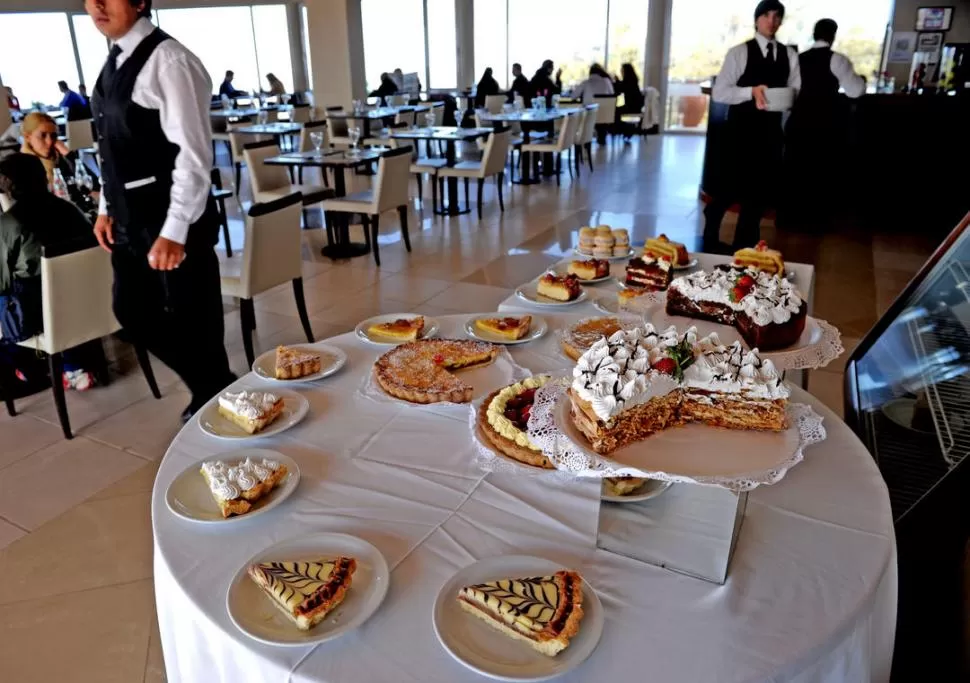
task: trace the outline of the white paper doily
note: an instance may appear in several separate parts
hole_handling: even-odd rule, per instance
[[[560,402],[569,398],[564,394],[569,384],[569,378],[561,378],[548,384],[536,392],[534,405],[529,422],[529,436],[557,468],[570,472],[575,476],[599,477],[635,476],[666,481],[717,486],[735,491],[748,491],[760,485],[774,484],[783,478],[787,471],[802,460],[804,449],[825,439],[826,433],[820,417],[809,405],[790,403],[787,412],[792,438],[792,451],[780,460],[776,459],[771,467],[739,474],[721,475],[712,473],[688,475],[624,465],[605,456],[596,454],[590,449],[579,448],[560,428],[557,422],[557,410]],[[683,436],[690,436],[685,430],[694,429],[718,430],[704,425],[688,425],[663,432]],[[738,439],[747,434],[755,438],[760,432],[733,432]]]
[[[475,398],[479,399],[498,388],[509,385],[533,375],[531,371],[518,365],[505,347],[500,347],[495,361],[487,366],[457,371],[460,377],[474,388]],[[362,380],[357,392],[358,396],[380,403],[391,403],[414,408],[444,408],[459,407],[464,408],[468,405],[449,402],[442,402],[431,404],[417,404],[390,396],[379,385],[371,368]]]
[[[826,321],[820,319],[809,317],[807,324],[814,323],[819,331],[812,343],[808,345],[768,352],[760,352],[761,357],[770,359],[779,370],[817,369],[824,367],[843,354],[845,350],[841,341],[841,333],[837,328]]]

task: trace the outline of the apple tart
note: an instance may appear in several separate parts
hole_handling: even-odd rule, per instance
[[[426,404],[443,402],[466,403],[472,400],[475,389],[453,373],[457,371],[490,365],[497,358],[500,347],[484,342],[459,340],[425,339],[400,345],[382,355],[375,364],[374,372],[377,383],[390,396],[413,403]]]

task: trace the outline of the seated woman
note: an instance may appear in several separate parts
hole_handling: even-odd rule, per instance
[[[623,95],[623,105],[616,108],[615,120],[618,125],[623,115],[638,115],[642,113],[645,100],[638,77],[631,63],[624,63],[621,67],[621,77],[616,83],[617,94]],[[629,140],[632,132],[629,128],[624,131],[624,138]]]
[[[590,68],[588,78],[579,85],[572,93],[575,98],[580,99],[586,104],[595,103],[595,95],[610,95],[614,94],[613,84],[607,72],[598,64],[594,63]]]
[[[25,311],[25,317],[41,321],[41,259],[43,247],[68,242],[90,240],[91,247],[95,245],[92,226],[74,205],[53,195],[48,189],[45,167],[37,157],[17,152],[0,161],[0,192],[5,192],[14,202],[6,213],[0,214],[0,295],[16,294],[22,305],[36,310]],[[104,367],[103,351],[99,339],[64,353],[65,371],[62,380],[65,387],[83,391],[94,385],[94,378],[86,368]],[[16,362],[18,348],[0,338],[0,349],[6,363]],[[17,377],[32,383],[36,378],[24,376],[23,368],[18,367]]]
[[[477,86],[475,98],[475,108],[481,108],[485,107],[486,100],[486,96],[497,95],[501,93],[499,84],[493,76],[493,71],[491,67],[485,69],[482,77]]]
[[[75,177],[75,167],[68,157],[70,151],[64,143],[58,139],[58,128],[54,120],[43,112],[31,112],[22,120],[21,129],[23,137],[22,153],[37,157],[42,163],[46,172],[48,187],[55,190],[55,170],[59,171],[67,187],[67,198],[84,211],[88,211],[97,207],[97,195],[94,191],[90,194],[76,185],[68,182]],[[97,189],[97,180],[93,182]]]

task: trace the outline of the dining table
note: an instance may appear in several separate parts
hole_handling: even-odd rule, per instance
[[[552,136],[555,132],[555,121],[576,113],[575,109],[554,108],[541,110],[531,109],[517,109],[495,113],[483,111],[479,113],[479,120],[483,123],[489,123],[495,126],[517,123],[521,126],[523,144],[531,143],[537,132],[545,136]],[[516,184],[529,185],[541,183],[539,163],[539,156],[526,151],[526,157],[522,160],[520,178],[511,181]],[[547,152],[542,159],[542,173],[546,178],[556,174],[553,155]]]
[[[419,140],[444,142],[446,146],[446,161],[448,166],[454,166],[457,159],[457,142],[470,142],[480,138],[486,137],[494,131],[490,128],[430,127],[419,127],[400,129],[391,129],[389,137],[399,140]],[[463,209],[459,203],[458,184],[458,178],[450,175],[447,179],[447,196],[441,203],[436,212],[440,215],[455,216],[468,213],[471,208],[466,205]]]
[[[152,498],[155,596],[161,645],[169,682],[292,681],[298,683],[356,683],[360,681],[420,681],[424,683],[470,683],[487,679],[452,658],[436,637],[431,609],[441,589],[459,571],[478,560],[516,555],[536,556],[579,571],[602,602],[605,620],[601,638],[589,658],[555,680],[565,683],[604,681],[819,683],[888,681],[893,649],[897,581],[893,524],[886,486],[865,446],[835,414],[803,390],[792,386],[792,400],[807,404],[823,418],[827,438],[805,450],[805,458],[776,483],[751,490],[725,583],[711,583],[597,546],[601,507],[620,504],[602,502],[600,480],[521,468],[490,470],[482,464],[467,405],[441,404],[421,406],[379,399],[367,390],[375,361],[387,350],[351,332],[325,340],[347,355],[346,366],[327,379],[284,387],[308,400],[309,414],[288,432],[242,441],[221,440],[203,430],[199,413],[176,435],[159,466]],[[256,641],[235,625],[227,608],[230,586],[237,572],[271,545],[334,531],[363,539],[377,548],[389,565],[389,588],[379,608],[358,628],[328,642],[287,646]],[[236,449],[252,446],[273,449],[297,462],[302,475],[294,492],[277,507],[253,518],[203,524],[179,517],[167,503],[170,486],[184,472],[196,473],[201,460],[216,457],[231,460]],[[552,310],[541,314],[549,331],[534,342],[508,347],[512,362],[528,373],[568,374],[573,363],[561,353],[557,331],[579,320],[575,314]],[[435,320],[441,338],[465,338],[469,315],[450,315]],[[249,373],[230,386],[273,391],[281,386]],[[474,386],[476,401],[500,387]],[[641,505],[659,504],[685,484],[675,484],[665,495]],[[509,658],[522,645],[508,641]],[[266,619],[275,613],[267,600]]]
[[[389,105],[366,109],[331,111],[327,113],[327,118],[362,121],[362,139],[371,138],[371,126],[374,121],[383,121],[394,118],[401,112],[413,111],[417,114],[427,112],[439,106],[443,106],[443,103],[431,102],[423,104],[407,105]]]
[[[265,160],[265,164],[283,166],[290,168],[322,168],[326,179],[326,168],[333,172],[335,197],[346,197],[346,172],[351,169],[368,168],[380,159],[387,149],[379,147],[369,147],[355,150],[314,151],[285,153]],[[321,248],[322,254],[332,259],[346,259],[366,255],[371,249],[364,243],[352,242],[349,233],[349,220],[340,220],[333,232],[333,242]]]

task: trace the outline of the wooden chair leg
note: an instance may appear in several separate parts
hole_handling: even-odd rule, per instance
[[[379,246],[378,242],[379,222],[379,215],[370,216],[371,242],[372,248],[376,265],[380,267]]]
[[[303,183],[303,166],[299,166],[297,174],[298,180],[298,182],[301,186]]]
[[[592,151],[592,143],[585,143],[585,153],[590,171],[592,173],[594,169],[593,167],[592,154],[591,149]]]
[[[294,167],[292,166],[288,166],[287,169],[289,173],[290,183],[293,184],[295,183],[295,174]]]
[[[477,178],[477,205],[478,217],[480,221],[482,218],[482,206],[483,200],[484,178]]]
[[[224,243],[227,257],[232,258],[232,249],[229,230],[227,213],[225,207],[225,200],[221,200],[217,202],[219,215],[223,236]]]
[[[252,367],[255,357],[253,345],[252,332],[255,327],[255,317],[253,299],[240,299],[240,318],[243,340],[248,366]]]
[[[572,167],[573,163],[571,152],[570,153],[570,157],[567,161],[567,168],[569,175],[572,180],[573,176],[573,171]],[[560,168],[561,166],[561,156],[566,152],[560,152]]]
[[[409,235],[408,216],[407,205],[398,207],[399,218],[402,235],[407,251],[412,252]]]
[[[236,161],[235,166],[235,183],[234,188],[236,197],[238,198],[240,194],[241,176],[241,172],[242,164]]]
[[[52,389],[56,408],[63,433],[66,439],[73,439],[66,403],[65,393],[62,378],[64,370],[63,365],[63,359],[61,353],[56,353],[48,355],[48,360]]]
[[[153,398],[160,399],[161,395],[153,371],[148,354],[145,348],[140,345],[135,345],[136,358],[150,388]]]
[[[366,245],[368,249],[372,249],[371,242],[371,238],[369,229],[370,221],[369,217],[363,213],[361,216],[361,222],[363,230]]]
[[[556,179],[557,187],[561,186],[561,165],[562,157],[561,153],[557,153],[556,162]]]
[[[423,187],[422,174],[419,173],[415,175],[418,190],[417,195],[420,203],[423,207]]]
[[[501,212],[504,212],[503,187],[504,185],[504,171],[500,171],[496,176],[496,183],[498,198],[499,203]]]
[[[469,189],[470,183],[467,177],[463,179],[464,181],[464,187],[465,205],[466,209],[470,209]]]
[[[334,237],[331,213],[327,211],[324,211],[324,220],[327,236],[327,241],[329,246],[332,246],[334,243]]]
[[[297,308],[303,328],[309,343],[314,343],[315,340],[309,319],[306,307],[302,277],[291,280]]]
[[[437,213],[438,207],[438,182],[436,176],[432,176],[431,179],[432,191],[433,207],[433,211]]]

